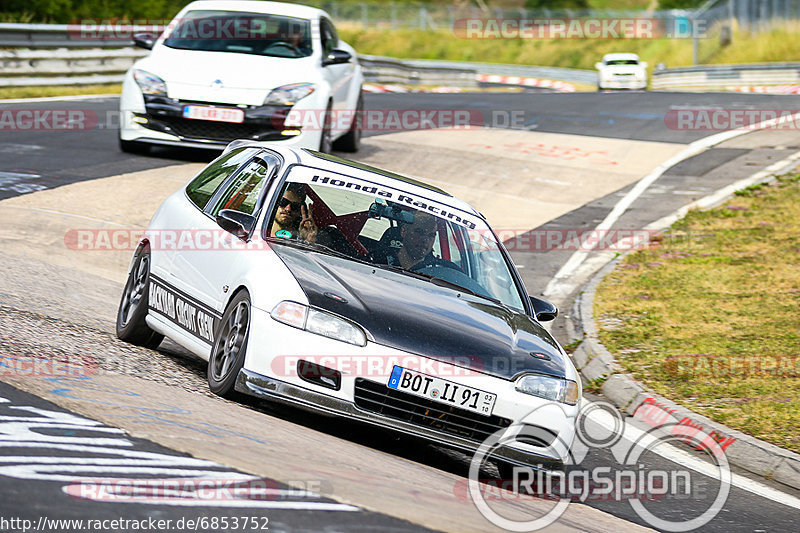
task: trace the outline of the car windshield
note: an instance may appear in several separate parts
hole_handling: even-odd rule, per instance
[[[474,215],[436,200],[436,193],[424,196],[348,176],[320,172],[304,167],[294,167],[267,222],[264,234],[278,242],[301,243],[319,250],[371,264],[495,301],[518,310],[523,310],[522,297],[512,275],[510,266],[500,249],[494,235],[484,221]]]
[[[167,47],[188,50],[238,53],[289,58],[297,58],[310,56],[312,52],[310,20],[260,13],[225,11],[198,10],[187,12],[185,16],[172,22],[175,26],[164,43]]]
[[[606,65],[614,66],[623,65],[637,65],[639,64],[637,60],[631,59],[627,59],[623,60],[610,60],[606,61]]]

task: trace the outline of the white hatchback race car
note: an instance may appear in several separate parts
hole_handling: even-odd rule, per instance
[[[628,53],[613,53],[604,55],[601,62],[596,63],[595,67],[598,71],[598,75],[597,86],[598,90],[613,89],[646,89],[647,85],[647,63],[640,61],[638,54]]]
[[[149,34],[136,34],[133,39],[137,46],[153,50],[148,56],[136,62],[125,76],[120,104],[119,146],[125,152],[142,153],[151,145],[174,145],[221,150],[234,139],[252,139],[329,152],[333,143],[342,151],[357,151],[360,143],[363,76],[354,49],[339,39],[330,17],[323,11],[305,6],[272,2],[203,0],[189,3],[173,20],[158,38]]]
[[[490,454],[504,466],[523,465],[550,470],[564,467],[573,440],[581,395],[580,379],[566,352],[539,322],[556,318],[556,306],[528,294],[507,252],[478,211],[441,190],[409,178],[317,152],[239,140],[160,206],[132,259],[116,322],[119,339],[153,348],[166,336],[208,361],[208,381],[212,392],[225,396],[236,391],[387,428],[470,452],[492,436],[505,438]]]

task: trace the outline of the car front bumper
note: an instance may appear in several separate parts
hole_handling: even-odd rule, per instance
[[[129,141],[147,142],[157,144],[195,147],[219,150],[234,140],[245,139],[263,142],[279,142],[283,145],[292,147],[318,149],[320,144],[321,131],[305,131],[300,128],[284,127],[284,120],[290,108],[283,106],[251,106],[215,105],[224,108],[241,109],[245,115],[242,123],[234,123],[184,118],[183,111],[187,105],[214,106],[214,104],[186,101],[164,97],[146,96],[145,101],[145,112],[139,112],[124,110],[121,117],[120,138]]]
[[[441,427],[427,427],[364,409],[352,402],[304,387],[242,369],[239,373],[236,384],[236,391],[330,416],[342,416],[348,419],[400,432],[460,450],[470,454],[475,453],[481,442],[442,431]],[[565,462],[561,457],[555,457],[550,448],[543,446],[539,451],[529,444],[520,445],[516,443],[514,447],[500,446],[491,449],[489,456],[513,465],[523,466],[546,471],[563,470]],[[550,432],[538,427],[534,432],[539,435]],[[372,382],[372,386],[384,386]],[[525,425],[511,429],[516,431]]]

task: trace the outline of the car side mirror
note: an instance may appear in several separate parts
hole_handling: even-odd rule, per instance
[[[640,62],[640,66],[641,64],[642,68],[646,68],[648,67],[648,63],[646,62]]]
[[[552,321],[558,316],[558,309],[556,305],[546,300],[531,296],[530,300],[534,310],[534,314],[536,319],[541,322]]]
[[[351,61],[352,55],[348,52],[343,50],[333,49],[327,57],[323,59],[322,63],[323,67],[331,65],[347,63]]]
[[[234,235],[241,240],[246,240],[254,228],[256,223],[256,218],[251,215],[237,211],[228,209],[223,209],[217,214],[216,219],[217,224],[224,230]]]
[[[153,34],[147,33],[138,33],[133,35],[133,41],[135,46],[149,50],[153,48],[156,38]]]
[[[596,67],[594,68],[600,70],[603,65],[603,63],[601,62],[596,62],[594,66]]]

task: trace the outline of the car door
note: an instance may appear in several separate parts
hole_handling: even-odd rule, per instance
[[[355,72],[355,62],[351,61],[346,63],[323,66],[323,75],[326,81],[330,84],[331,90],[331,97],[333,101],[333,109],[335,113],[341,113],[347,109],[347,97],[349,93],[349,88]],[[332,22],[326,18],[320,18],[320,32],[322,48],[322,56],[324,60],[333,50],[338,48],[339,44],[339,40],[338,35]]]
[[[216,215],[225,208],[257,216],[263,203],[264,194],[279,165],[277,157],[265,153],[245,161],[208,202],[204,210],[196,216],[196,233],[193,240],[193,248],[176,254],[172,269],[174,277],[203,304],[221,314],[228,296],[226,289],[233,263],[244,259],[242,254],[259,253],[246,247],[243,241],[222,229],[216,222]]]

